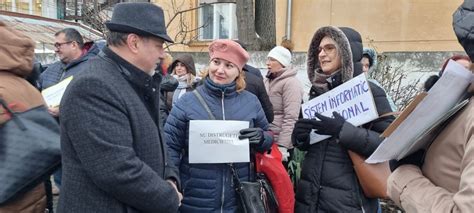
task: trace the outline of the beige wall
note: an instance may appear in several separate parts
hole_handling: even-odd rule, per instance
[[[463,0],[293,0],[291,31],[291,38],[295,44],[295,51],[307,51],[307,47],[315,31],[320,27],[328,25],[352,27],[361,33],[364,45],[376,48],[379,52],[404,51],[463,51],[458,43],[452,29],[452,15],[456,8],[461,4]],[[196,0],[155,0],[154,2],[162,6],[165,12],[168,22],[173,12],[172,8],[188,9],[197,6]],[[285,37],[287,0],[276,0],[277,44]],[[189,46],[177,45],[171,47],[171,51],[206,51],[206,43],[194,42]],[[196,10],[184,14],[186,24],[191,27],[196,27]],[[178,20],[174,20],[169,29],[170,36],[176,35]],[[171,2],[174,2],[174,8]]]

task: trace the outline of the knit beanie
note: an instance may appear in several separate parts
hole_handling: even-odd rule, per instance
[[[249,56],[248,52],[243,49],[241,45],[240,45],[234,41],[229,39],[220,39],[213,41],[209,46],[209,52],[210,60],[215,59],[213,58],[218,58],[226,60],[232,63],[238,67],[241,72],[243,70],[242,69],[247,62],[249,58]]]
[[[267,57],[270,57],[276,60],[285,67],[287,67],[291,64],[291,60],[292,56],[290,51],[284,47],[280,46],[276,46],[270,51]]]

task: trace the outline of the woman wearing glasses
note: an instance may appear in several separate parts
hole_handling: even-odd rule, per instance
[[[301,119],[296,122],[292,135],[292,140],[295,146],[307,151],[302,168],[301,179],[297,187],[295,212],[378,212],[378,200],[369,198],[364,195],[361,187],[358,182],[352,163],[347,151],[351,150],[367,158],[375,150],[382,140],[378,135],[394,120],[393,116],[383,117],[361,127],[353,126],[337,113],[333,112],[334,118],[327,117],[317,114],[315,115],[321,120],[309,119]],[[351,28],[339,28],[330,26],[320,28],[313,36],[308,52],[307,61],[307,70],[309,79],[312,85],[309,93],[310,99],[314,98],[331,90],[363,72],[361,62],[363,50],[360,34]],[[379,116],[392,111],[383,90],[374,84],[369,83]],[[330,135],[331,137],[320,142],[311,144],[309,135],[311,131],[324,135]]]

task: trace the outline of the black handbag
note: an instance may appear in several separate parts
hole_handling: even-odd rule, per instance
[[[21,113],[14,113],[8,107],[4,100],[0,98],[0,104],[11,115],[11,119],[0,126],[0,204],[6,203],[12,200],[33,188],[45,180],[60,166],[61,160],[61,156],[59,127],[55,119],[49,114],[44,106],[36,107]]]
[[[233,165],[234,164],[229,164],[233,175],[234,185],[235,190],[238,196],[240,212],[249,213],[274,213],[278,212],[278,202],[271,186],[267,179],[263,173],[256,173],[255,182],[240,181],[238,174]]]

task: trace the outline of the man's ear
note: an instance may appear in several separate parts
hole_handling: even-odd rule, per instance
[[[127,41],[127,46],[130,50],[131,52],[136,53],[138,52],[138,43],[140,40],[140,38],[135,34],[132,33],[128,35],[127,38],[126,43]]]
[[[77,41],[73,41],[72,40],[71,45],[73,45],[74,48],[79,49],[80,49],[78,44]]]

